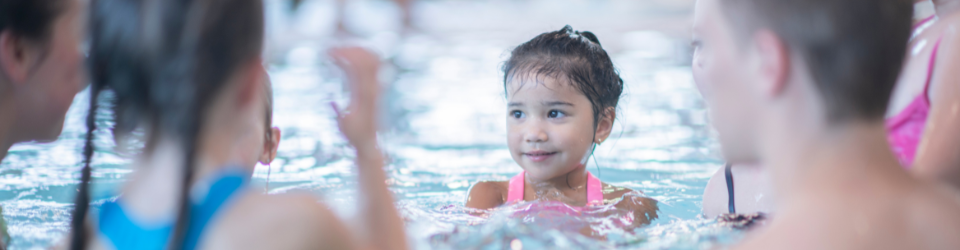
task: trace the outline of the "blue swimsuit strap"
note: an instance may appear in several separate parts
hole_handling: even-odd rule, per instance
[[[137,249],[154,249],[161,250],[166,248],[174,223],[166,223],[154,226],[145,226],[139,225],[132,221],[119,203],[115,201],[105,203],[101,209],[99,219],[99,231],[116,250]],[[199,204],[195,203],[191,205],[190,221],[182,249],[189,250],[195,249],[206,227],[216,214],[246,182],[246,177],[240,173],[225,173],[210,186],[207,195]]]
[[[230,174],[223,176],[212,185],[211,185],[208,193],[202,203],[193,205],[191,209],[189,226],[186,237],[184,241],[184,250],[191,250],[195,249],[202,233],[204,232],[206,227],[216,214],[244,184],[247,178],[240,174]]]

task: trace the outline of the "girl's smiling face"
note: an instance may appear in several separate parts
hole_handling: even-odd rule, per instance
[[[611,126],[599,130],[594,124],[594,116],[591,104],[587,97],[572,85],[568,80],[549,77],[530,77],[521,75],[506,82],[508,102],[507,117],[508,145],[513,159],[526,171],[528,178],[544,181],[562,176],[585,164],[591,152],[595,139],[605,139]],[[601,118],[605,126],[609,117]],[[609,121],[612,125],[612,117]]]

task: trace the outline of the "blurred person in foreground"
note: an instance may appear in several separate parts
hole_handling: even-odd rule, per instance
[[[145,149],[132,163],[134,171],[119,191],[124,196],[103,204],[97,213],[90,213],[91,160],[94,151],[93,133],[97,128],[95,115],[100,106],[92,101],[86,122],[88,131],[84,148],[84,165],[67,243],[60,246],[72,249],[311,249],[407,249],[402,224],[385,181],[384,162],[376,140],[376,103],[379,98],[379,85],[375,76],[379,65],[378,57],[358,48],[335,49],[330,54],[347,73],[352,96],[348,114],[337,117],[341,131],[355,148],[360,191],[358,200],[364,216],[359,237],[355,237],[343,222],[313,195],[290,193],[270,196],[250,189],[247,157],[256,158],[244,148],[261,145],[248,143],[244,136],[263,115],[263,69],[261,56],[264,28],[263,3],[259,0],[204,0],[182,1],[154,0],[96,0],[91,5],[91,50],[88,62],[92,83],[91,100],[97,100],[100,93],[113,92],[110,100],[115,116],[112,129],[121,138],[140,128],[146,135]]]
[[[4,159],[9,149],[16,143],[34,141],[47,142],[56,140],[62,131],[66,113],[77,93],[86,87],[83,74],[83,57],[80,48],[82,38],[85,8],[87,3],[83,0],[0,0],[0,160]],[[5,224],[0,215],[0,249],[4,248],[10,243]]]
[[[695,44],[694,73],[697,84],[707,101],[727,159],[736,162],[757,162],[769,168],[778,196],[778,213],[762,230],[755,231],[738,247],[745,249],[958,249],[960,241],[960,197],[949,188],[914,178],[903,169],[889,149],[883,117],[905,53],[911,26],[912,2],[908,0],[699,0],[695,8],[694,35]]]

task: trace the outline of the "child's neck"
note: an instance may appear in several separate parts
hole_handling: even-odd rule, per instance
[[[135,171],[122,189],[124,205],[141,218],[146,218],[154,220],[160,220],[169,219],[175,216],[179,202],[180,193],[183,176],[184,153],[182,149],[182,144],[175,140],[169,139],[161,139],[156,143],[149,143],[147,149],[139,159],[133,164]]]
[[[185,153],[183,149],[183,144],[180,140],[165,136],[158,136],[159,140],[155,143],[149,143],[144,153],[134,164],[135,172],[123,188],[124,204],[143,217],[159,219],[174,215],[179,203],[184,175]],[[210,157],[210,153],[199,148],[194,162],[192,183],[187,186],[191,187],[199,181],[209,178],[218,169],[226,165],[225,160],[215,157]]]
[[[585,190],[587,181],[587,171],[585,165],[580,165],[570,172],[547,180],[535,180],[525,176],[525,181],[534,190],[539,192],[542,191],[556,190],[564,193]]]

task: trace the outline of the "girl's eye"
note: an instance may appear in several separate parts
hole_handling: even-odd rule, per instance
[[[553,110],[548,112],[548,118],[560,118],[566,116],[564,115],[566,114],[561,111],[555,110]]]
[[[511,116],[517,119],[523,118],[523,114],[524,115],[522,111],[511,111]]]

